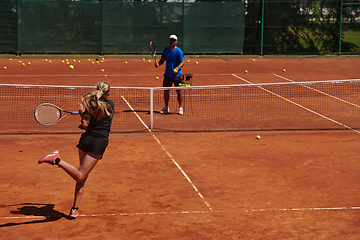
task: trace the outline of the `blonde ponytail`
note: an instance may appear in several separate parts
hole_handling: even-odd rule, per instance
[[[86,93],[81,97],[80,104],[82,104],[87,110],[90,116],[91,116],[97,119],[97,121],[101,121],[101,120],[105,115],[112,116],[113,114],[113,110],[111,106],[105,101],[108,100],[108,95],[110,90],[110,86],[108,82],[104,81],[97,83],[97,90],[95,91],[91,91]]]

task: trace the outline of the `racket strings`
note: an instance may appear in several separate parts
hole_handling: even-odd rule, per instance
[[[45,106],[41,106],[36,110],[35,115],[36,119],[43,124],[50,124],[55,122],[61,118],[61,111],[55,107],[47,105],[43,105]]]

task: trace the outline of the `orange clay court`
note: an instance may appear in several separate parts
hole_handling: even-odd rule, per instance
[[[333,131],[200,132],[196,133],[164,132],[160,131],[111,135],[109,145],[103,158],[89,175],[79,209],[80,216],[75,220],[69,220],[67,216],[72,205],[75,182],[60,169],[53,166],[36,164],[40,158],[55,150],[59,150],[61,158],[76,166],[78,162],[76,145],[79,138],[79,134],[1,135],[2,156],[0,163],[0,239],[192,239],[360,239],[360,195],[359,191],[360,173],[359,149],[360,133],[350,130]],[[106,80],[114,87],[158,87],[162,85],[163,66],[156,70],[150,57],[143,60],[139,57],[105,57],[104,62],[96,63],[96,56],[89,57],[59,56],[36,57],[13,57],[11,62],[8,56],[0,59],[0,84],[30,84],[94,86],[99,81]],[[254,58],[234,58],[230,59],[189,57],[182,72],[193,74],[193,85],[217,85],[357,79],[360,75],[359,57],[303,58]],[[68,58],[74,69],[60,61]],[[17,121],[9,116],[1,116],[9,121]],[[28,121],[36,121],[30,115]],[[258,133],[262,137],[256,140]]]

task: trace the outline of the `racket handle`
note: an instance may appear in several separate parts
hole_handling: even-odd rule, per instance
[[[75,111],[70,114],[79,114],[79,111]]]

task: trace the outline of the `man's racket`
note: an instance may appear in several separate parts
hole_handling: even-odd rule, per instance
[[[155,46],[153,42],[154,41],[150,41],[150,53],[153,58],[154,58],[156,64],[156,51]]]
[[[51,125],[56,123],[63,118],[69,115],[78,114],[80,113],[77,111],[72,112],[66,111],[53,104],[49,103],[44,103],[42,104],[41,104],[36,108],[34,112],[34,116],[37,122],[42,125]]]

